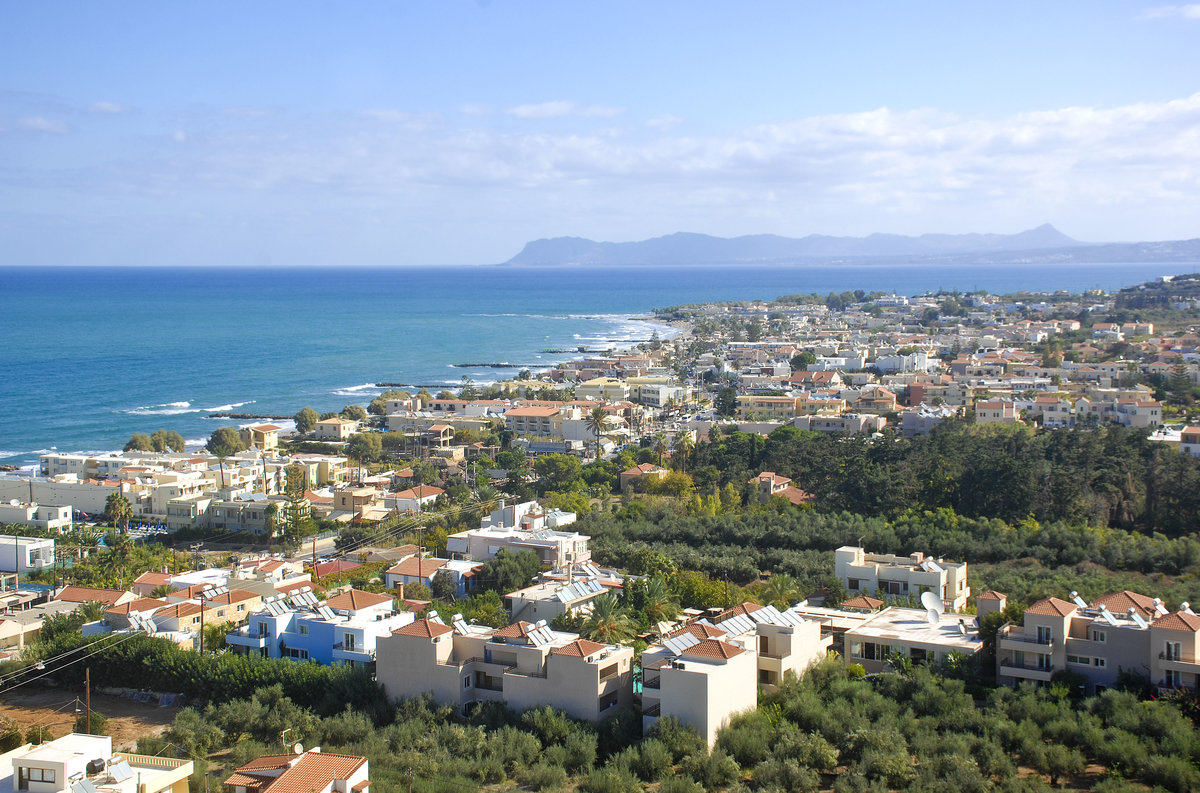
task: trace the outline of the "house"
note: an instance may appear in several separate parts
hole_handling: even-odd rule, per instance
[[[889,607],[873,615],[861,624],[846,631],[844,639],[848,652],[844,655],[846,664],[860,664],[869,673],[884,671],[895,653],[916,662],[942,663],[955,654],[968,657],[976,656],[984,648],[972,617],[941,616],[937,619],[931,619],[928,611],[908,608]]]
[[[316,437],[321,440],[343,441],[347,440],[357,431],[358,423],[353,420],[334,416],[327,419],[319,420],[315,426]]]
[[[795,417],[797,410],[797,401],[795,397],[785,396],[757,395],[751,394],[737,397],[736,417],[740,419],[786,420]]]
[[[411,612],[395,610],[393,595],[369,593],[352,589],[321,602],[307,588],[294,595],[267,599],[262,610],[251,615],[245,628],[227,634],[226,642],[238,654],[312,661],[328,665],[351,665],[369,668],[374,663],[378,638],[412,622],[415,617]]]
[[[812,501],[812,495],[799,488],[795,487],[791,484],[792,480],[772,472],[763,472],[751,479],[750,483],[756,486],[757,496],[760,503],[767,503],[772,497],[782,497],[794,505],[798,505]]]
[[[9,534],[0,534],[0,571],[21,574],[42,570],[53,566],[55,562],[55,540],[51,538],[35,538]]]
[[[430,693],[436,701],[467,713],[480,702],[498,701],[517,711],[548,705],[562,710],[574,718],[596,722],[616,707],[633,704],[633,648],[617,645],[607,645],[579,638],[576,634],[551,630],[542,620],[536,623],[518,622],[501,629],[466,624],[458,614],[447,626],[435,611],[420,619],[379,640],[376,676],[392,701]]]
[[[434,578],[443,571],[449,575],[455,586],[455,596],[466,596],[474,586],[474,579],[479,569],[483,567],[483,563],[467,561],[413,556],[405,559],[385,572],[385,580],[387,588],[395,590],[413,583],[419,583],[432,587]]]
[[[1194,457],[1200,457],[1200,426],[1188,426],[1183,428],[1180,435],[1180,450]]]
[[[669,473],[668,469],[664,468],[653,463],[643,463],[619,473],[619,492],[626,492],[629,487],[633,482],[649,478],[661,479]]]
[[[589,537],[573,531],[561,531],[549,528],[526,529],[519,527],[506,527],[488,526],[456,533],[449,536],[447,543],[447,552],[454,557],[481,562],[493,559],[502,548],[514,554],[524,551],[531,551],[537,554],[543,566],[554,568],[562,568],[572,564],[580,564],[590,561],[591,555],[588,547]],[[553,525],[569,525],[574,519],[574,513],[560,513],[562,517],[570,516],[570,520]]]
[[[95,601],[110,607],[120,605],[137,599],[137,595],[129,591],[88,587],[73,585],[67,585],[54,598],[61,602],[67,602],[79,604]]]
[[[239,436],[247,448],[269,451],[278,447],[278,435],[281,430],[278,426],[270,424],[260,424],[239,429]]]
[[[234,793],[370,793],[369,764],[365,757],[321,752],[318,747],[305,752],[269,755],[264,755],[239,768],[223,782]]]
[[[902,596],[911,594],[917,596],[930,590],[940,598],[948,611],[959,611],[964,607],[970,595],[970,589],[967,583],[967,564],[942,560],[926,559],[923,553],[916,552],[906,557],[883,554],[868,554],[863,548],[855,546],[842,546],[835,551],[835,575],[851,595],[863,593]]]
[[[984,400],[976,403],[974,407],[976,424],[991,424],[995,423],[1006,424],[1014,424],[1019,422],[1020,418],[1014,403],[1009,401],[999,400]]]
[[[102,790],[108,793],[189,793],[188,781],[193,771],[193,761],[123,752],[113,753],[112,737],[73,733],[35,746],[27,744],[2,756],[6,762],[0,763],[0,790],[27,791],[34,793],[67,793],[80,790]]]
[[[1160,688],[1196,690],[1200,681],[1200,619],[1185,601],[1172,613],[1161,600],[1127,590],[1106,595],[1088,603],[1072,592],[1070,601],[1052,597],[1036,602],[1026,609],[1020,626],[1010,623],[997,633],[997,677],[1001,683],[1014,684],[1024,681],[1046,684],[1059,669],[1082,675],[1088,692],[1098,692],[1113,685],[1121,671],[1140,673]]]
[[[73,524],[73,513],[71,504],[59,505],[41,504],[34,502],[23,502],[12,498],[6,503],[0,503],[0,525],[6,524],[23,525],[41,529],[62,532],[70,529]]]
[[[445,491],[440,488],[428,485],[419,485],[385,497],[385,502],[389,507],[402,513],[409,512],[418,512],[435,502]]]
[[[649,730],[662,716],[673,716],[697,730],[712,746],[718,730],[736,713],[756,708],[759,687],[769,691],[778,686],[789,673],[798,676],[826,655],[833,639],[822,635],[821,623],[772,607],[746,603],[717,615],[681,628],[645,650],[642,656],[643,678],[642,703],[643,731]]]
[[[504,597],[506,607],[513,621],[552,621],[563,614],[584,615],[591,613],[594,599],[611,592],[619,591],[623,584],[621,578],[601,577],[598,569],[590,565],[583,565],[584,577],[569,576],[562,580],[548,578],[531,586],[507,593]]]

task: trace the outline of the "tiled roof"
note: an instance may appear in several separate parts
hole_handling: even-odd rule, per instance
[[[436,558],[422,558],[414,556],[403,560],[386,572],[389,574],[425,578],[432,576],[441,568],[447,564],[449,560]]]
[[[200,613],[201,609],[198,604],[189,602],[175,603],[155,612],[154,617],[179,618],[195,615]]]
[[[332,609],[359,610],[385,603],[390,603],[394,596],[390,594],[376,594],[354,589],[351,589],[327,600],[326,605]]]
[[[169,584],[171,577],[167,574],[150,571],[145,571],[134,580],[134,584],[152,584],[156,586],[161,585]]]
[[[432,638],[450,633],[453,629],[443,624],[432,622],[427,619],[421,619],[393,631],[393,635],[412,636],[426,638]]]
[[[1064,617],[1074,613],[1078,609],[1075,604],[1054,597],[1050,597],[1036,602],[1027,608],[1025,613],[1038,615]]]
[[[1200,631],[1200,615],[1190,614],[1180,611],[1162,617],[1153,623],[1154,628],[1192,632]]]
[[[240,589],[232,589],[220,595],[206,599],[208,604],[233,604],[257,598],[262,598],[260,594],[248,590]]]
[[[718,624],[732,617],[740,615],[749,615],[763,608],[761,605],[746,602],[725,611],[718,615],[713,621]]]
[[[716,639],[706,639],[684,650],[680,655],[710,658],[729,659],[746,651],[742,648]]]
[[[872,610],[877,609],[886,604],[883,601],[863,595],[861,595],[842,601],[841,608],[858,609],[867,609]]]
[[[561,655],[575,657],[586,657],[604,649],[605,645],[585,639],[580,638],[568,644],[560,647],[553,648],[549,653],[553,655]]]
[[[436,497],[445,492],[443,489],[431,486],[423,485],[401,491],[395,494],[395,498],[402,498],[407,499]]]
[[[728,632],[711,625],[695,623],[679,629],[669,634],[667,638],[674,638],[681,635],[690,634],[701,640],[726,636]]]
[[[98,601],[106,605],[112,605],[128,593],[123,590],[105,589],[73,585],[69,585],[62,590],[55,599],[61,601],[83,603],[93,601]]]
[[[368,761],[363,757],[320,752],[309,752],[302,755],[268,755],[241,767],[225,781],[226,785],[245,786],[261,793],[307,793],[326,788],[333,780],[346,780]],[[275,776],[271,773],[284,769]]]
[[[519,621],[510,625],[495,631],[492,637],[501,638],[522,638],[528,635],[529,631],[533,626],[531,623],[524,621]]]
[[[1155,612],[1155,605],[1152,598],[1127,590],[1100,596],[1092,603],[1093,607],[1098,608],[1102,605],[1115,614],[1127,614],[1131,607],[1142,616],[1152,616]]]
[[[324,563],[318,564],[315,569],[316,575],[321,577],[351,570],[360,566],[360,563],[342,559],[337,559]]]
[[[151,598],[139,598],[139,599],[127,602],[120,605],[109,607],[104,609],[105,613],[124,614],[128,614],[132,611],[137,612],[150,611],[169,604],[164,600]]]
[[[986,590],[979,593],[976,597],[977,600],[1001,600],[1006,598],[1005,594],[992,590]]]

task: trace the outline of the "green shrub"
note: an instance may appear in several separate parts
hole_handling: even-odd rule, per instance
[[[518,782],[534,791],[557,790],[565,787],[567,780],[567,774],[562,767],[545,763],[537,763],[523,770],[517,775]]]

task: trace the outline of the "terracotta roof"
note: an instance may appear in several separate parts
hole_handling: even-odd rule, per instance
[[[220,595],[205,599],[208,604],[233,604],[262,597],[258,593],[242,589],[232,589]]]
[[[443,489],[431,486],[422,485],[395,493],[395,498],[422,498],[435,497],[445,492]]]
[[[1026,609],[1026,613],[1038,615],[1064,617],[1074,613],[1078,610],[1075,604],[1054,597],[1050,597],[1036,602]]]
[[[1155,605],[1152,598],[1127,590],[1105,595],[1098,598],[1091,604],[1095,609],[1103,605],[1112,613],[1124,615],[1132,608],[1142,616],[1146,617],[1155,614]]]
[[[495,631],[492,637],[501,638],[524,638],[534,626],[530,623],[525,621],[519,621],[510,625]]]
[[[152,584],[156,586],[161,585],[169,584],[170,580],[170,575],[151,571],[147,571],[138,576],[133,583],[138,584]]]
[[[1006,599],[1006,595],[1003,594],[994,590],[986,590],[979,593],[976,597],[977,600],[999,600]]]
[[[663,469],[653,463],[644,463],[621,472],[624,475],[634,476],[647,474],[661,471],[665,473],[666,469]]]
[[[320,577],[351,570],[361,566],[360,563],[342,559],[337,559],[324,563],[318,564],[315,569],[316,575]]]
[[[411,636],[425,638],[432,638],[451,633],[453,629],[443,624],[432,622],[427,619],[421,619],[393,631],[393,635]]]
[[[1200,615],[1190,614],[1180,611],[1162,617],[1154,622],[1153,627],[1158,628],[1190,632],[1195,632],[1200,631]]]
[[[137,612],[150,611],[168,605],[167,601],[159,599],[149,598],[140,598],[118,605],[109,607],[104,609],[104,613],[124,614],[128,614],[132,611]]]
[[[674,638],[681,635],[690,634],[701,640],[726,636],[728,632],[714,626],[700,623],[695,623],[679,629],[669,634],[667,638]]]
[[[783,490],[773,495],[784,498],[794,505],[799,505],[810,502],[814,500],[814,496],[806,491],[802,489],[792,486],[788,486]]]
[[[189,602],[183,602],[170,605],[155,612],[154,617],[181,618],[201,613],[201,609],[198,604]]]
[[[270,424],[266,424],[262,425],[258,425],[248,428],[251,430],[261,432],[267,432],[278,431],[282,428],[278,426]]]
[[[326,601],[326,606],[332,609],[359,610],[385,603],[390,603],[395,597],[390,594],[376,594],[354,589],[351,589]]]
[[[841,608],[858,609],[867,609],[872,610],[877,609],[885,605],[883,601],[863,595],[861,595],[842,601]]]
[[[422,558],[414,556],[402,560],[396,565],[388,570],[387,574],[424,578],[431,577],[450,560],[435,558]]]
[[[740,615],[749,615],[763,608],[761,605],[746,602],[725,611],[718,615],[713,621],[718,624],[732,617]]]
[[[309,793],[326,788],[335,780],[346,780],[368,761],[363,757],[322,752],[308,752],[302,755],[268,755],[241,767],[224,782],[228,785],[245,786],[261,793]],[[282,769],[277,775],[271,774]]]
[[[716,639],[706,639],[684,650],[681,655],[708,658],[730,659],[746,651],[742,648]]]
[[[109,606],[113,605],[125,595],[130,594],[123,590],[105,589],[73,585],[69,585],[60,592],[55,599],[61,601],[83,603],[93,601],[98,601]]]
[[[568,644],[560,647],[553,648],[549,653],[553,655],[560,655],[583,658],[593,654],[605,648],[606,645],[585,639],[580,638]]]

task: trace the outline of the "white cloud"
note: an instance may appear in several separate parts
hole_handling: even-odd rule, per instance
[[[67,133],[70,129],[69,125],[62,121],[50,119],[40,116],[34,116],[30,117],[24,117],[17,119],[17,127],[23,131],[38,132],[56,134],[62,134]]]
[[[670,114],[664,114],[650,119],[646,122],[646,126],[663,131],[669,130],[681,124],[684,120],[682,117]]]
[[[1137,17],[1141,20],[1179,18],[1191,20],[1200,20],[1200,4],[1192,4],[1188,5],[1180,5],[1162,6],[1149,9]]]
[[[621,115],[624,111],[620,108],[601,106],[587,106],[568,101],[552,101],[538,104],[525,104],[509,108],[505,113],[519,118],[534,119],[556,118],[566,116],[575,116],[591,118],[607,118]]]

